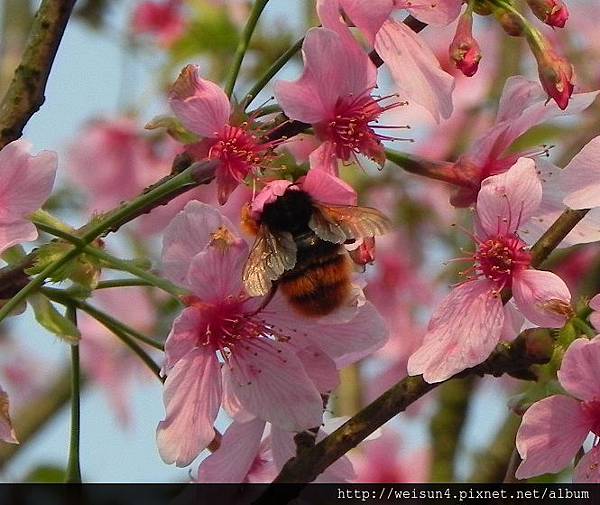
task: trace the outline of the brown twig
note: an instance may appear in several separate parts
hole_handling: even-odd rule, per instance
[[[6,94],[0,106],[0,149],[9,143],[21,137],[23,129],[33,114],[39,110],[45,99],[45,87],[62,37],[76,0],[43,0],[35,16],[26,48]]]
[[[384,393],[334,432],[313,447],[304,451],[301,456],[293,458],[286,463],[273,483],[307,483],[312,481],[330,465],[384,424],[417,400],[444,382],[431,384],[424,381],[422,376],[407,377]],[[540,347],[539,342],[542,337],[552,341],[551,331],[543,329],[523,331],[512,343],[500,343],[490,357],[480,365],[464,371],[445,381],[476,375],[489,375],[498,376],[508,373],[520,374],[524,370],[528,370],[532,364],[548,363],[552,355],[552,346]],[[268,490],[258,503],[266,503],[270,498]]]

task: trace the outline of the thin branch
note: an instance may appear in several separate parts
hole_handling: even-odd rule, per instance
[[[9,143],[21,137],[24,127],[35,112],[37,112],[44,102],[45,87],[62,37],[76,0],[43,0],[35,16],[26,48],[20,64],[16,69],[12,81],[0,106],[0,149]]]
[[[231,67],[230,73],[225,86],[225,92],[229,98],[231,97],[242,63],[244,57],[248,48],[250,40],[260,17],[269,0],[256,0],[253,6],[246,24],[240,38]]]
[[[70,483],[81,483],[80,456],[80,366],[79,345],[71,345],[71,424],[69,450],[69,454],[65,482]],[[74,305],[68,305],[66,311],[66,315],[77,327],[77,319],[76,310]]]

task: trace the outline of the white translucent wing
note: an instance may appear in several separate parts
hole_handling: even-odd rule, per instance
[[[310,228],[322,239],[334,243],[342,243],[348,240],[353,240],[381,235],[391,230],[391,221],[382,213],[378,210],[370,207],[346,206],[332,206],[317,204],[309,223]]]
[[[271,233],[265,225],[261,226],[244,268],[243,275],[243,282],[247,293],[251,296],[263,296],[269,292],[273,281],[277,280],[285,271],[293,268],[296,262],[296,245],[291,234],[287,232]]]

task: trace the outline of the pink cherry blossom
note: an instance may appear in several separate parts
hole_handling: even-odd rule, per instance
[[[560,215],[568,207],[578,209],[587,208],[591,209],[583,219],[573,228],[562,242],[561,247],[593,242],[600,240],[600,200],[594,195],[599,186],[596,182],[598,178],[597,162],[600,158],[600,137],[596,137],[583,147],[571,160],[563,170],[555,166],[547,160],[540,159],[536,161],[537,170],[543,182],[543,195],[541,205],[535,217],[523,229],[529,243],[533,243]]]
[[[94,384],[101,387],[107,396],[109,403],[122,426],[129,426],[130,420],[131,391],[135,378],[152,378],[138,358],[99,322],[82,313],[78,318],[78,326],[81,332],[81,360],[83,369]],[[93,304],[106,311],[112,316],[145,334],[151,335],[156,322],[155,309],[146,291],[142,288],[128,287],[129,288],[97,290],[92,299]]]
[[[136,197],[148,186],[156,182],[171,172],[173,159],[181,150],[181,146],[169,137],[150,140],[138,123],[132,118],[121,117],[114,119],[98,119],[88,124],[74,143],[70,147],[67,167],[74,182],[79,186],[86,198],[86,209],[91,214],[109,210],[117,206],[122,202]],[[215,188],[211,186],[200,186],[177,197],[165,205],[156,208],[136,221],[134,230],[144,236],[162,231],[175,214],[181,210],[187,202],[194,199],[209,202],[216,201],[214,197]]]
[[[563,203],[569,207],[575,209],[591,209],[600,207],[600,197],[598,193],[600,186],[600,170],[598,166],[600,159],[600,136],[594,138],[587,144],[582,149],[569,163],[564,169],[560,175],[559,183],[561,189],[565,192]]]
[[[201,78],[198,66],[188,65],[182,71],[170,91],[169,102],[174,113],[188,130],[202,137],[201,141],[188,147],[188,152],[198,159],[215,159],[221,162],[216,173],[219,203],[224,204],[232,191],[250,175],[256,174],[264,164],[270,152],[278,143],[262,142],[248,122],[237,125],[229,123],[232,110],[228,97],[220,87],[212,82]]]
[[[597,442],[600,432],[600,386],[598,381],[597,372],[600,361],[600,335],[590,340],[583,338],[576,339],[566,351],[558,375],[559,382],[569,395],[553,395],[535,403],[525,412],[516,437],[516,447],[523,461],[518,468],[515,475],[519,480],[547,473],[557,473],[568,465],[580,448],[590,432],[594,434]],[[598,460],[597,447],[581,460],[575,473],[575,479],[585,482],[600,482],[600,475],[591,463]]]
[[[89,123],[77,140],[72,145],[69,151],[69,168],[73,179],[82,189],[88,198],[88,208],[90,212],[100,212],[108,210],[118,205],[123,201],[137,196],[143,188],[168,174],[168,165],[155,170],[156,163],[149,144],[140,134],[140,128],[134,120],[129,118],[118,118],[113,120],[97,120]]]
[[[376,69],[368,57],[355,43],[349,42],[331,30],[320,28],[308,30],[303,46],[304,70],[302,76],[295,82],[279,81],[275,83],[275,94],[287,117],[313,125],[317,137],[323,143],[313,155],[315,163],[337,175],[337,160],[356,161],[356,154],[363,154],[382,165],[386,159],[381,141],[388,138],[376,133],[374,124],[385,110],[397,106],[398,102],[383,106],[370,93],[376,85]]]
[[[293,439],[294,433],[284,431],[257,418],[245,422],[234,421],[225,432],[218,450],[204,460],[199,466],[197,482],[206,483],[237,483],[241,482],[258,483],[268,483],[274,479],[287,461],[296,455],[296,446]],[[314,482],[320,483],[329,482],[347,482],[355,477],[351,461],[347,456],[343,456],[325,470]],[[340,419],[325,420],[324,426],[319,430],[316,438],[318,442],[340,425]]]
[[[467,368],[477,365],[486,359],[503,335],[507,308],[503,307],[499,294],[505,288],[511,288],[517,308],[532,323],[547,327],[562,327],[570,312],[570,293],[565,283],[552,272],[535,270],[530,267],[531,258],[525,243],[518,235],[518,227],[534,215],[541,200],[542,188],[536,173],[533,159],[521,158],[507,172],[485,179],[479,192],[476,209],[476,250],[472,257],[475,263],[473,278],[454,288],[432,315],[422,346],[409,358],[408,369],[410,375],[422,374],[427,382],[442,381]]]
[[[146,0],[139,4],[134,11],[132,19],[132,28],[134,33],[139,34],[149,33],[156,37],[159,44],[164,47],[169,47],[174,43],[181,38],[185,31],[186,24],[181,12],[182,0],[166,0],[156,1]]]
[[[16,437],[14,429],[13,429],[9,413],[9,402],[8,395],[0,386],[0,439],[4,442],[16,444],[19,443]]]
[[[452,198],[452,203],[457,206],[469,206],[475,201],[482,181],[489,176],[505,172],[520,157],[533,155],[527,152],[515,153],[507,153],[508,149],[515,140],[536,125],[557,117],[579,113],[588,107],[595,100],[598,91],[573,95],[566,110],[562,110],[554,103],[547,103],[547,97],[538,83],[528,80],[521,76],[513,76],[507,80],[501,96],[495,124],[475,141],[469,151],[461,156],[455,164],[449,164],[441,170],[447,172],[448,180],[453,180],[459,188]]]
[[[157,432],[159,452],[166,462],[186,467],[214,438],[213,424],[221,404],[230,411],[236,405],[286,431],[299,431],[320,425],[323,409],[321,394],[338,385],[337,368],[365,356],[385,343],[385,327],[373,307],[367,303],[357,306],[345,319],[330,317],[307,321],[298,316],[279,294],[262,309],[260,299],[248,297],[243,290],[241,273],[248,254],[247,244],[238,237],[232,224],[215,209],[198,202],[190,202],[168,227],[163,241],[163,265],[165,276],[192,292],[186,299],[187,306],[175,321],[166,343],[165,381],[164,398],[167,418],[159,424]]]
[[[34,241],[38,236],[37,228],[29,221],[29,215],[40,208],[48,198],[52,190],[57,167],[57,158],[55,153],[48,151],[43,151],[33,157],[30,153],[31,146],[26,140],[16,140],[5,146],[0,152],[0,253],[10,247],[23,242]]]
[[[366,2],[351,0],[318,0],[317,10],[323,26],[334,30],[349,43],[356,44],[348,28],[339,15],[341,11],[357,26],[377,52],[390,71],[400,95],[413,100],[428,110],[437,122],[441,117],[448,118],[452,111],[452,95],[454,81],[452,77],[441,69],[439,62],[431,50],[414,31],[402,23],[394,20],[390,15],[394,10],[406,9],[417,18],[429,24],[446,25],[458,17],[462,2],[458,0],[446,0],[431,2],[423,0],[410,1],[377,0]]]

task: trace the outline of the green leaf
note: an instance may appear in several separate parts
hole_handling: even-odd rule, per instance
[[[38,323],[46,329],[66,342],[70,344],[77,344],[81,335],[77,326],[58,311],[45,296],[37,294],[30,297],[29,301],[34,311],[35,317]]]

